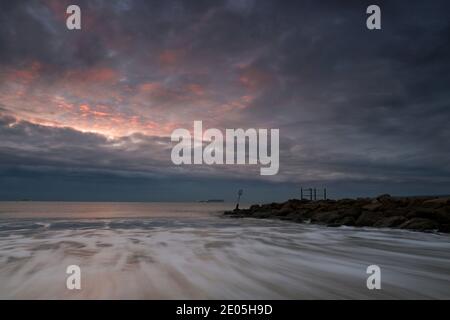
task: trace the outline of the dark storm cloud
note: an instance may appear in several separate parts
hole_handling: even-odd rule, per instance
[[[109,138],[99,134],[78,131],[70,128],[45,126],[39,125],[24,121],[18,121],[14,116],[0,116],[0,135],[2,139],[0,143],[0,170],[9,171],[16,167],[32,171],[38,171],[43,174],[48,173],[66,171],[73,175],[88,175],[105,174],[118,177],[169,178],[176,176],[192,178],[199,177],[240,177],[243,172],[235,172],[224,169],[224,172],[216,171],[207,166],[191,167],[179,167],[172,165],[170,158],[173,144],[168,137],[149,136],[138,133],[123,137]],[[241,165],[240,169],[245,173],[246,169]],[[251,178],[255,169],[247,175]]]
[[[98,134],[81,132],[70,128],[63,128],[43,126],[21,121],[9,116],[0,117],[0,134],[2,138],[0,153],[0,166],[4,168],[19,167],[38,169],[42,171],[62,170],[64,169],[76,172],[113,172],[117,175],[140,176],[152,176],[158,174],[158,168],[167,166],[166,157],[170,157],[169,142],[167,138],[150,137],[137,134],[112,140]]]
[[[97,63],[107,55],[101,39],[94,33],[87,34],[82,37],[78,34],[71,34],[65,27],[65,1],[56,1],[52,0],[46,1],[28,1],[21,0],[4,2],[0,6],[0,63],[4,65],[20,65],[32,61],[37,61],[52,65],[56,68],[64,68],[68,66],[87,66]]]
[[[292,157],[302,159],[301,152],[308,155],[299,170],[313,171],[315,167],[327,168],[337,176],[343,174],[350,178],[354,176],[363,179],[378,178],[387,181],[397,181],[403,179],[437,181],[449,181],[449,137],[448,123],[450,119],[448,90],[445,84],[450,82],[449,44],[450,34],[448,14],[450,6],[443,2],[424,3],[417,2],[407,5],[397,2],[382,3],[383,13],[383,31],[376,34],[355,26],[361,23],[360,6],[347,2],[332,11],[321,5],[306,7],[303,11],[292,9],[291,13],[304,23],[304,27],[294,28],[272,47],[269,53],[253,63],[266,66],[270,63],[277,65],[279,84],[262,94],[253,104],[260,112],[255,120],[281,124],[285,134],[297,137],[298,151],[289,153]],[[248,108],[249,118],[252,109]]]
[[[447,193],[450,187],[450,117],[448,84],[450,80],[450,3],[446,1],[377,1],[382,9],[382,31],[370,31],[365,28],[367,1],[254,1],[250,0],[208,1],[76,1],[82,8],[83,32],[69,32],[65,27],[65,1],[45,0],[41,1],[3,1],[0,7],[0,70],[17,69],[35,61],[42,64],[37,82],[26,89],[32,98],[44,90],[67,97],[69,90],[72,96],[71,104],[88,103],[90,108],[95,100],[107,103],[122,117],[129,112],[163,124],[191,126],[194,119],[222,128],[243,127],[280,128],[281,140],[280,175],[272,178],[275,182],[336,185],[350,193],[383,191],[390,186],[398,193],[436,192]],[[0,101],[3,113],[18,116],[18,109],[39,110],[39,115],[75,128],[48,127],[9,117],[0,117],[0,166],[10,178],[18,167],[26,174],[33,172],[83,173],[92,176],[103,174],[115,177],[176,179],[179,175],[193,179],[237,179],[262,182],[253,169],[234,168],[175,168],[170,163],[170,144],[167,139],[145,133],[109,139],[100,134],[82,133],[75,126],[86,118],[76,114],[69,124],[67,113],[43,112],[40,101],[22,105]],[[86,74],[104,78],[105,68],[111,68],[114,85],[88,92],[78,84],[90,84]],[[77,91],[85,95],[75,96],[67,83],[63,89],[55,85],[73,73],[84,71],[77,78]],[[119,94],[121,103],[108,101],[113,94]],[[423,185],[424,189],[409,186]]]

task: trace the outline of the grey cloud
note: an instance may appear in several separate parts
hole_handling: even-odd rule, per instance
[[[230,97],[248,94],[238,82],[242,66],[264,71],[271,76],[270,84],[250,92],[256,98],[248,108],[218,117],[193,106],[186,106],[168,97],[159,97],[154,105],[141,103],[134,107],[151,114],[157,109],[164,112],[163,121],[181,113],[188,123],[192,117],[203,116],[219,127],[263,127],[281,128],[281,170],[278,179],[283,182],[328,184],[346,182],[360,184],[386,184],[421,183],[434,190],[447,190],[450,186],[450,130],[448,125],[450,117],[448,84],[450,80],[450,4],[446,1],[378,1],[383,11],[383,30],[372,33],[365,28],[365,11],[368,1],[286,1],[79,1],[93,19],[90,31],[72,35],[63,31],[44,6],[36,2],[22,1],[2,3],[0,25],[0,58],[3,65],[16,66],[33,59],[46,62],[58,70],[53,79],[58,79],[59,69],[88,67],[94,65],[111,66],[121,71],[132,89],[145,81],[159,81],[178,94],[186,83],[198,83],[214,91],[217,105],[228,102]],[[159,176],[222,177],[229,175],[234,179],[261,180],[245,168],[198,168],[185,170],[171,167],[169,160],[169,143],[156,137],[140,136],[118,138],[116,150],[105,137],[65,128],[47,128],[23,122],[9,128],[10,118],[0,118],[1,149],[0,166],[35,166],[115,173],[125,175]],[[165,69],[158,65],[158,57],[165,48],[181,52],[181,62],[172,69]],[[35,14],[44,14],[39,20]]]

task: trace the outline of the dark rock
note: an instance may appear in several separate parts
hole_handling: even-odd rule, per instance
[[[413,214],[415,218],[416,217],[424,218],[433,220],[440,223],[450,223],[450,215],[445,208],[419,208],[412,213],[406,216],[411,217]]]
[[[405,229],[418,230],[422,231],[427,230],[433,230],[438,229],[438,224],[435,222],[429,219],[423,218],[414,218],[407,221],[400,225],[400,228]]]
[[[428,200],[437,199],[434,197],[415,197],[411,198],[407,198],[408,200],[408,206],[409,208],[413,208],[417,207],[422,206],[423,203]]]
[[[391,195],[387,194],[383,194],[379,196],[375,199],[381,203],[388,202],[386,201],[390,201],[392,200]]]
[[[376,213],[372,212],[363,212],[360,216],[356,221],[355,226],[361,226],[359,227],[366,226],[372,226],[377,222],[380,217],[380,215]]]
[[[340,227],[343,225],[339,223],[330,223],[332,224],[327,224],[327,227]]]
[[[271,205],[273,204],[264,204],[262,205],[261,205],[259,209],[255,210],[259,212],[260,211],[267,211],[269,212],[273,210],[274,209],[280,209],[274,206]]]
[[[274,203],[259,205],[253,205],[248,209],[241,209],[223,212],[225,215],[235,218],[249,217],[278,219],[302,223],[314,223],[332,226],[364,226],[401,228],[426,231],[431,230],[438,230],[442,232],[450,232],[450,198],[436,197],[392,197],[388,195],[382,195],[376,198],[369,198],[315,201],[292,199],[283,203]]]
[[[406,215],[409,211],[410,210],[400,207],[399,209],[398,207],[394,209],[388,209],[381,212],[381,214],[385,217],[403,216],[407,216]]]
[[[343,225],[348,226],[354,226],[356,223],[356,221],[354,217],[350,216],[347,216],[342,218],[336,223]]]
[[[293,212],[289,213],[289,214],[285,216],[281,216],[280,219],[280,220],[293,221],[298,219],[299,217],[299,215]]]
[[[317,222],[327,224],[333,223],[334,222],[341,217],[338,212],[334,211],[330,212],[320,212],[313,215],[311,219],[311,222]]]
[[[396,227],[400,225],[405,222],[406,222],[407,219],[405,217],[399,216],[390,216],[392,217],[387,217],[382,219],[378,221],[374,224],[374,227],[380,227],[384,228],[391,227]]]
[[[440,223],[445,224],[450,224],[450,211],[445,208],[440,208],[433,212],[432,216],[434,220]]]
[[[385,210],[395,209],[397,206],[396,200],[393,198],[388,194],[384,194],[382,195],[377,197],[376,199],[376,203],[381,203],[382,205],[382,209]]]
[[[397,204],[397,208],[402,208],[407,207],[409,203],[409,199],[407,198],[396,198],[395,203]]]
[[[309,200],[290,199],[286,204],[287,204],[293,209],[299,208],[300,207],[305,204],[309,202]]]
[[[351,205],[355,203],[356,201],[354,199],[350,199],[346,198],[344,199],[339,200],[336,202],[340,205]]]
[[[299,216],[300,216],[304,219],[311,219],[313,215],[317,213],[317,212],[314,211],[309,209],[298,209],[294,212]]]
[[[268,206],[270,206],[270,208],[275,209],[282,209],[280,208],[284,205],[283,204],[277,203],[272,203]]]
[[[258,218],[262,219],[264,218],[268,218],[272,217],[272,214],[270,212],[264,211],[258,211],[252,214],[253,219],[254,218]]]
[[[424,201],[422,204],[422,205],[427,207],[438,208],[442,207],[446,205],[450,205],[450,197],[441,197],[443,198],[438,198]]]
[[[282,207],[281,209],[275,210],[272,211],[272,214],[278,216],[285,216],[289,214],[290,213],[292,213],[292,208],[288,207]]]
[[[420,208],[410,209],[405,215],[408,219],[415,218],[424,218],[436,221],[440,223],[450,223],[450,214],[448,214],[446,208],[436,208],[418,207]]]
[[[339,211],[340,214],[345,217],[352,217],[355,219],[356,219],[361,215],[362,211],[362,209],[358,207],[354,207],[352,208],[344,209]]]
[[[382,207],[382,203],[381,203],[376,200],[376,201],[373,202],[369,204],[363,206],[362,209],[370,211],[375,211],[381,208]]]

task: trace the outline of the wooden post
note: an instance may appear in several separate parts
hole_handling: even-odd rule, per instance
[[[316,188],[314,188],[314,201],[316,201],[317,200],[316,195]]]
[[[301,186],[301,196],[300,200],[303,200],[303,189]]]

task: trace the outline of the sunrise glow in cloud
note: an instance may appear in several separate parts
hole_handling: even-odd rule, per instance
[[[420,1],[413,1],[408,7],[392,3],[385,3],[385,12],[396,12],[396,19],[385,19],[388,32],[368,33],[358,7],[343,2],[336,11],[335,4],[294,3],[281,5],[276,1],[191,1],[78,1],[83,13],[83,29],[76,31],[67,30],[65,23],[68,0],[4,2],[0,6],[0,144],[1,196],[9,199],[27,191],[21,190],[23,183],[37,186],[43,178],[56,189],[78,190],[93,180],[101,181],[104,196],[121,194],[125,199],[132,189],[139,199],[160,198],[163,193],[190,200],[198,192],[209,192],[208,184],[225,189],[231,185],[250,185],[260,181],[253,197],[257,198],[268,188],[279,186],[281,193],[302,183],[333,185],[339,194],[368,194],[381,184],[403,192],[417,194],[429,189],[448,185],[450,174],[448,147],[450,136],[448,128],[449,29],[448,10],[439,10]],[[170,160],[170,133],[177,128],[190,128],[195,120],[201,120],[209,128],[280,128],[280,171],[276,177],[259,177],[257,167],[227,166],[184,168],[174,166]],[[154,193],[148,192],[148,185],[159,185]],[[112,185],[120,185],[124,189],[108,190]]]

